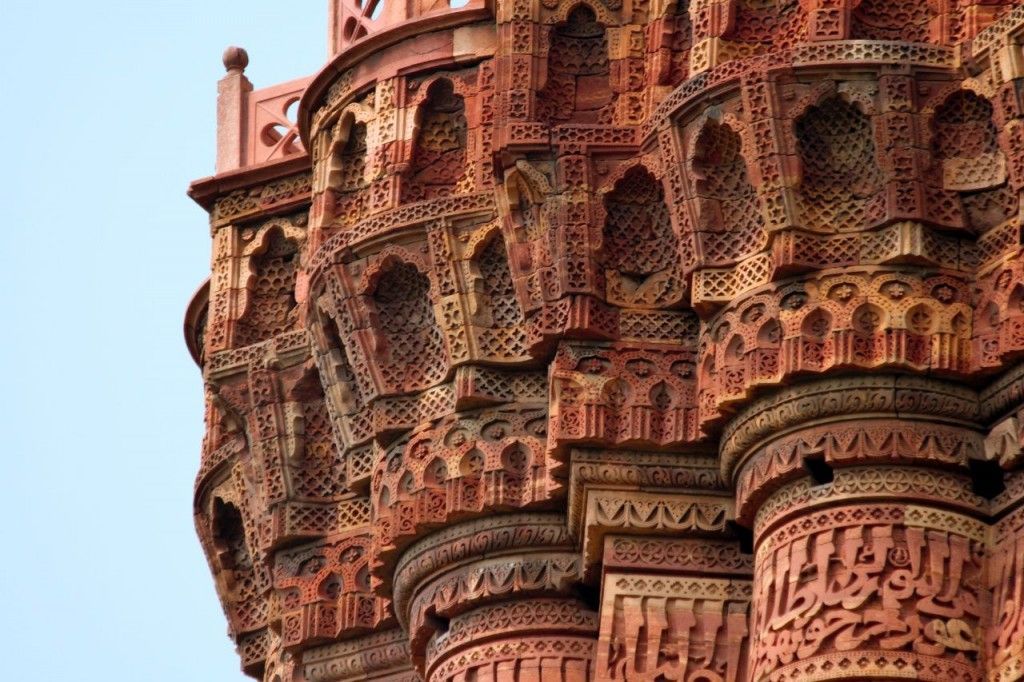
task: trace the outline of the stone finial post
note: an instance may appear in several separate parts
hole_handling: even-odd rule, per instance
[[[230,46],[224,51],[222,59],[227,73],[218,83],[217,120],[217,148],[216,173],[219,174],[242,167],[245,163],[244,137],[246,96],[252,91],[252,84],[243,73],[249,61],[247,52],[239,47]]]

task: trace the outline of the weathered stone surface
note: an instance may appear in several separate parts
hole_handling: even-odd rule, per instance
[[[212,274],[188,308],[185,334],[204,377],[207,431],[195,489],[195,520],[245,673],[267,682],[497,682],[614,680],[708,682],[900,679],[1010,682],[1024,679],[1024,277],[1020,197],[1024,182],[1024,8],[1001,0],[693,0],[686,2],[472,0],[465,4],[333,0],[330,14],[331,62],[315,76],[255,91],[245,76],[246,51],[229,47],[218,102],[217,176],[194,182],[190,194],[211,213]]]

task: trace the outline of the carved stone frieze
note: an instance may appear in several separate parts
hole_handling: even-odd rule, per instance
[[[302,658],[304,678],[307,682],[345,682],[356,680],[402,682],[422,679],[411,669],[407,639],[400,630],[395,629],[352,640],[311,648],[304,653]]]
[[[755,569],[751,659],[754,679],[787,679],[790,670],[829,672],[840,652],[856,661],[855,650],[873,662],[869,668],[861,668],[861,675],[885,679],[904,664],[922,679],[982,679],[981,654],[988,599],[984,583],[984,523],[933,508],[861,503],[854,506],[840,506],[818,512],[812,523],[803,517],[765,533]]]
[[[187,308],[185,339],[203,373],[206,429],[195,485],[194,522],[246,674],[265,682],[599,682],[812,682],[823,680],[1024,681],[1024,205],[1024,7],[1011,0],[651,0],[470,0],[456,3],[331,0],[330,62],[312,77],[258,90],[247,80],[245,51],[231,47],[218,88],[218,175],[195,182],[189,192],[210,214],[211,274]]]
[[[748,626],[747,611],[752,596],[750,581],[609,572],[605,575],[596,679],[611,680],[701,679],[735,681],[743,679]]]

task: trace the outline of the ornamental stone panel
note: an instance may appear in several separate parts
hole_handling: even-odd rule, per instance
[[[445,2],[330,1],[328,64],[309,77],[254,90],[242,48],[228,48],[218,92],[217,175],[195,181],[188,192],[210,214],[211,274],[187,307],[185,341],[202,372],[206,428],[194,491],[194,521],[245,674],[263,682],[781,682],[906,679],[966,682],[1024,681],[1024,337],[1024,7],[1010,0],[475,0]]]

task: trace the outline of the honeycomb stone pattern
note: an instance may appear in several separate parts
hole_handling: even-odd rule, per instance
[[[776,682],[913,679],[940,682],[1024,681],[1024,258],[1020,202],[1024,179],[1024,9],[1007,0],[651,0],[474,0],[461,4],[331,2],[332,61],[313,77],[253,92],[243,50],[231,48],[219,89],[218,175],[193,182],[190,194],[211,214],[212,274],[188,307],[185,337],[203,373],[206,431],[194,494],[194,520],[245,674],[264,682],[586,682]],[[270,157],[240,153],[258,146],[246,112],[270,102],[297,115]]]

